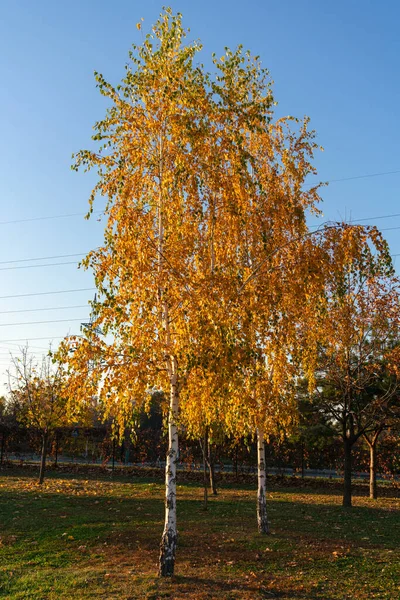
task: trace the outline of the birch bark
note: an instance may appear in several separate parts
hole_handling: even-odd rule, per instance
[[[257,428],[257,443],[258,465],[258,483],[257,506],[257,513],[258,529],[259,533],[265,534],[269,534],[269,525],[267,516],[266,497],[266,481],[265,458],[265,447],[264,432],[261,428]]]
[[[163,205],[163,140],[160,136],[159,145],[159,195],[158,218],[158,262],[159,284],[158,292],[160,304],[160,319],[165,338],[166,352],[166,366],[170,383],[170,404],[168,416],[168,449],[166,459],[165,486],[165,523],[160,546],[159,575],[165,577],[172,576],[174,572],[177,538],[176,491],[176,466],[178,458],[178,436],[177,423],[179,404],[177,358],[171,354],[171,337],[169,311],[168,303],[165,294],[163,279],[164,226]]]
[[[179,397],[177,381],[177,363],[175,358],[172,358],[170,365],[171,370],[170,377],[171,386],[170,389],[170,405],[168,422],[169,444],[166,460],[166,478],[165,515],[165,523],[160,548],[159,571],[159,576],[172,576],[174,572],[177,538],[176,492],[176,466],[178,458],[178,432],[177,428],[178,406]]]
[[[213,495],[217,495],[217,491],[215,475],[215,471],[214,456],[213,456],[210,442],[208,437],[207,444],[207,455],[206,453],[207,462],[209,470],[210,483],[210,487],[212,491]]]

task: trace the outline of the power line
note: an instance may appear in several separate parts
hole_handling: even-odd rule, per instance
[[[25,269],[34,268],[49,267],[67,265],[73,265],[77,266],[77,262],[75,261],[67,261],[69,262],[49,263],[34,265],[13,266],[11,267],[0,267],[0,271],[10,270]]]
[[[38,217],[34,217],[22,219],[17,219],[6,221],[0,221],[0,225],[17,224],[17,223],[32,222],[44,220],[50,220],[64,218],[79,217],[77,216],[83,217],[87,215],[87,213],[68,213],[70,214],[47,215]],[[332,183],[363,179],[389,175],[394,174],[399,174],[400,170],[392,170],[394,171],[379,172],[340,178],[330,179],[325,182],[327,183]],[[105,211],[94,211],[90,214],[97,215],[105,214]],[[306,186],[311,186],[318,185],[319,181],[312,183],[307,183]]]
[[[351,223],[355,223],[367,221],[373,221],[381,219],[392,218],[400,217],[400,213],[394,213],[392,214],[384,215],[380,215],[372,217],[355,219],[351,219],[347,222]],[[321,225],[319,225],[313,225],[310,227],[317,227]]]
[[[51,260],[61,258],[78,257],[87,255],[89,252],[84,252],[80,253],[77,253],[39,257],[35,257],[5,261],[0,261],[0,264],[10,264],[43,260]],[[1,225],[23,222],[43,220],[86,215],[84,213],[72,213],[70,214],[47,216],[0,222]],[[355,223],[367,221],[372,221],[380,219],[393,218],[400,217],[400,213],[393,213],[386,215],[379,215],[372,217],[354,219],[350,219],[348,223]],[[339,179],[330,180],[329,183],[369,177],[373,177],[397,173],[400,173],[400,170],[394,171],[371,174]],[[0,268],[0,270],[8,270],[22,268],[30,268],[76,264],[76,262],[72,261],[71,262],[53,263],[38,265],[33,265],[17,267],[12,267]],[[323,222],[319,225],[310,225],[310,228],[317,228],[324,224]],[[104,214],[104,211],[93,211],[93,214]],[[389,230],[398,228],[387,228],[382,230]]]
[[[85,316],[84,318],[76,319],[77,318],[69,319],[50,320],[31,322],[24,322],[8,323],[4,323],[0,324],[0,327],[7,327],[16,326],[27,325],[44,324],[53,323],[66,322],[77,321],[81,321],[81,322],[85,320]]]
[[[367,174],[361,175],[342,178],[332,179],[327,182],[329,183],[333,183],[360,179],[371,178],[381,176],[383,176],[400,173],[400,170],[393,170],[395,171],[382,172]]]
[[[0,271],[13,270],[36,268],[69,265],[73,265],[77,266],[77,261],[67,261],[65,262],[48,263],[36,265],[29,265],[6,267],[0,267]],[[350,223],[356,223],[366,221],[370,221],[378,219],[391,218],[400,216],[400,212],[399,214],[386,215],[361,219],[356,219],[347,221]],[[42,260],[46,259],[57,258],[58,257],[45,257],[41,258],[24,259],[11,261],[4,261],[0,262],[0,264],[7,264],[21,262],[27,262],[35,260]],[[388,231],[400,229],[400,225],[396,227],[384,228],[380,229],[380,231]],[[310,228],[316,228],[320,227],[325,224],[321,222],[321,225],[310,225]],[[64,255],[67,256],[81,256],[84,254],[72,254],[70,255]]]
[[[31,222],[45,220],[49,220],[63,218],[77,217],[78,216],[84,217],[88,213],[71,213],[69,214],[63,214],[47,216],[35,217],[22,219],[18,219],[6,221],[0,221],[0,225],[16,224],[18,223]],[[93,211],[92,215],[93,214],[104,214],[104,211]]]
[[[396,230],[400,229],[400,227],[398,226],[395,227],[383,228],[378,231],[387,231]]]
[[[0,296],[0,299],[6,299],[24,297],[32,297],[37,296],[59,294],[74,293],[86,291],[95,291],[98,288],[92,287],[90,288],[80,288],[67,290],[63,290],[43,292],[9,295]],[[46,308],[32,309],[9,311],[4,311],[0,312],[0,314],[35,311],[65,309],[72,308],[83,308],[88,306],[86,305],[78,305],[80,306],[60,307],[52,307]],[[381,231],[394,230],[400,229],[400,227],[394,227],[392,228],[385,228]],[[392,257],[400,256],[400,254],[391,254]]]
[[[3,264],[11,264],[25,262],[30,262],[42,260],[50,260],[62,258],[78,257],[82,256],[86,256],[90,251],[85,252],[68,254],[60,255],[56,255],[37,257],[33,257],[21,259],[10,260],[4,261],[0,261],[0,265]],[[355,219],[351,219],[347,222],[351,223],[355,223],[367,221],[371,221],[389,218],[395,218],[400,217],[400,213],[391,213],[393,214],[381,215],[377,215],[373,217],[361,218]],[[325,223],[323,223],[316,225],[310,225],[311,228],[319,227]],[[51,263],[54,264],[77,264],[73,262],[67,262],[65,263]]]
[[[14,343],[11,341],[4,341],[4,340],[0,343],[4,344],[20,347],[20,344]],[[38,350],[48,350],[48,348],[41,347],[37,346],[31,346],[31,348],[35,348]],[[7,348],[6,346],[2,346],[2,345],[0,346],[2,349],[11,350],[15,350],[12,348]],[[49,338],[45,338],[43,339],[47,339]]]
[[[361,222],[375,220],[381,219],[390,218],[400,217],[400,213],[394,213],[396,214],[382,215],[381,215],[373,217],[357,219],[353,219],[349,221],[351,222]]]
[[[393,170],[395,171],[382,172],[366,174],[341,178],[331,179],[326,181],[325,183],[332,183],[349,181],[382,176],[385,176],[393,174],[399,174],[400,170]],[[317,185],[318,185],[319,181],[314,183],[309,183],[304,185],[311,187]]]
[[[0,311],[0,314],[25,313],[23,312],[34,312],[52,310],[76,309],[84,308],[88,308],[90,307],[86,304],[87,305],[73,305],[69,306],[51,307],[40,308],[30,309],[8,310],[9,311]]]
[[[8,343],[10,344],[14,342],[26,342],[38,340],[46,340],[63,339],[67,336],[65,335],[61,336],[47,336],[43,337],[25,338],[21,338],[6,340],[0,340],[0,344]]]
[[[8,352],[1,352],[0,355],[0,359],[1,361],[2,357],[10,357],[10,352],[11,352],[15,349],[10,348]],[[42,351],[36,350],[38,351],[31,351],[32,354],[42,354]],[[4,358],[3,359],[4,361]]]
[[[93,288],[81,288],[69,290],[53,291],[46,292],[30,293],[26,294],[10,295],[0,296],[0,299],[16,298],[21,297],[27,297],[47,295],[67,293],[71,293],[85,291],[93,291],[97,289],[92,287]]]
[[[4,261],[0,261],[0,265],[5,264],[11,264],[25,262],[30,262],[42,260],[51,260],[61,258],[77,257],[86,256],[90,251],[85,252],[68,254],[26,258],[24,259],[19,259]],[[391,213],[393,214],[381,215],[377,215],[373,217],[350,219],[347,223],[357,223],[367,221],[371,221],[389,218],[395,218],[400,217],[400,213]],[[17,267],[12,267],[0,268],[0,270],[7,270],[23,268],[31,268],[51,266],[56,266],[74,264],[78,264],[74,261],[67,261],[69,262],[53,263],[38,265],[32,265]],[[322,226],[326,223],[322,223],[308,226],[311,228],[317,228]],[[56,218],[56,216],[52,217],[42,217],[35,219],[29,219],[32,220],[38,220],[42,218]],[[8,223],[9,222],[0,222],[0,225]],[[59,215],[62,216],[74,216],[72,215]],[[10,221],[9,223],[18,222],[16,221]],[[390,230],[388,228],[381,230]],[[342,181],[340,180],[331,180],[334,181]],[[398,229],[396,228],[389,228],[392,229]]]
[[[60,255],[30,258],[6,261],[0,261],[0,264],[10,264],[14,263],[27,262],[43,260],[47,260],[63,258],[75,257],[82,256],[86,255],[88,252],[84,253],[82,253],[70,254]]]
[[[0,366],[4,367],[8,365],[13,365],[15,358],[18,357],[18,354],[14,355],[10,355],[7,357],[1,357],[0,355]],[[35,357],[35,360],[40,360],[40,357],[44,356],[43,355],[43,353],[29,351],[30,356]]]
[[[353,220],[349,220],[348,223],[355,223],[357,224],[358,222],[370,220],[374,220],[378,218],[386,218],[400,216],[400,214],[398,215],[394,214],[392,215],[388,215],[380,217],[369,218]],[[321,232],[324,231],[323,226],[327,224],[327,222],[323,222],[323,223],[316,225],[310,225],[309,227],[310,229],[321,228]],[[395,227],[385,228],[380,229],[379,231],[387,231],[400,229],[400,225]],[[335,223],[334,221],[331,222]]]

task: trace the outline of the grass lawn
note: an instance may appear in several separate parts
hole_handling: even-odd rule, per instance
[[[134,480],[86,479],[76,475],[50,475],[42,487],[36,484],[33,474],[15,470],[0,472],[0,599],[90,599],[195,599],[254,600],[270,598],[295,599],[383,599],[398,600],[400,596],[400,536],[399,499],[386,497],[374,502],[365,497],[355,497],[353,509],[342,509],[340,495],[328,490],[273,487],[268,498],[272,535],[262,536],[256,532],[255,491],[248,486],[224,486],[216,498],[210,497],[208,512],[202,509],[202,489],[198,485],[186,484],[178,486],[179,547],[177,555],[176,574],[171,581],[157,578],[158,547],[163,527],[163,483],[140,479]]]

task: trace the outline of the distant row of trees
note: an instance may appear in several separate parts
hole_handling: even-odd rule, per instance
[[[64,398],[53,397],[53,411],[48,411],[48,399],[46,393],[41,404],[37,395],[35,405],[31,395],[20,390],[19,395],[0,399],[1,464],[9,455],[20,456],[22,460],[31,453],[42,455],[38,482],[43,483],[47,455],[56,466],[61,455],[73,460],[84,460],[108,465],[132,463],[141,463],[156,466],[164,459],[167,448],[166,430],[163,423],[162,400],[159,394],[153,394],[148,413],[142,412],[135,420],[132,428],[127,428],[122,438],[116,436],[111,423],[103,423],[94,403],[92,412],[81,422],[68,418]],[[292,435],[281,438],[272,436],[266,445],[266,469],[272,468],[274,473],[283,473],[285,469],[291,469],[299,476],[305,476],[307,469],[330,470],[342,475],[344,470],[344,450],[340,422],[332,419],[327,408],[329,401],[325,391],[322,402],[307,396],[300,399],[299,404],[300,416],[299,425]],[[394,410],[396,405],[394,401],[387,404],[391,408],[386,415],[379,413],[379,421],[369,423],[352,447],[353,458],[351,470],[361,472],[370,471],[370,498],[377,498],[377,473],[387,480],[394,480],[400,473],[400,447],[399,422]],[[181,430],[181,446],[180,461],[190,468],[195,465],[197,469],[204,462],[208,472],[210,489],[216,494],[217,480],[215,468],[219,471],[229,466],[238,477],[240,472],[256,469],[257,456],[255,440],[228,438],[216,430],[206,429],[203,439],[194,439]],[[24,351],[19,366],[29,355]],[[371,444],[370,431],[374,432]]]

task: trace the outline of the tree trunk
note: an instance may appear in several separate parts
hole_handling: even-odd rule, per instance
[[[377,499],[377,437],[369,444],[370,452],[370,499]]]
[[[112,475],[114,475],[115,465],[115,452],[116,442],[115,437],[113,437],[112,444]]]
[[[207,455],[208,433],[208,427],[206,427],[205,430],[203,442],[203,466],[204,488],[204,510],[208,510],[208,489],[207,466]]]
[[[212,454],[211,446],[209,442],[209,439],[207,439],[207,460],[209,471],[210,483],[210,487],[212,491],[213,495],[217,495],[217,491],[215,475],[215,469],[214,458]]]
[[[0,455],[1,453],[0,460],[0,464],[3,464],[3,459],[5,444],[6,435],[4,431],[3,430],[2,437],[1,446],[1,450]]]
[[[236,444],[235,449],[235,464],[234,462],[235,470],[235,477],[237,482],[238,480],[238,447]]]
[[[165,524],[160,546],[159,571],[159,576],[173,576],[177,541],[176,499],[176,468],[178,457],[178,433],[177,429],[178,405],[179,399],[177,385],[176,360],[174,360],[171,377],[170,406],[168,422],[169,443],[166,460],[166,486],[165,509]]]
[[[352,448],[352,442],[348,438],[344,440],[344,482],[343,505],[345,507],[352,507],[352,488],[351,484],[352,472],[352,454],[351,456]]]
[[[48,438],[48,433],[46,430],[43,434],[42,441],[42,447],[41,460],[40,467],[39,480],[39,484],[42,484],[44,480],[45,475],[46,461],[47,452]]]
[[[55,437],[55,444],[56,442],[55,451],[55,457],[54,466],[57,467],[58,463],[58,458],[59,440],[59,436],[58,432],[56,432]]]
[[[262,429],[258,428],[257,431],[257,441],[258,463],[258,484],[257,507],[257,513],[258,529],[259,533],[265,534],[269,534],[269,525],[267,517],[266,498],[266,481],[265,458],[265,448],[264,433]]]

